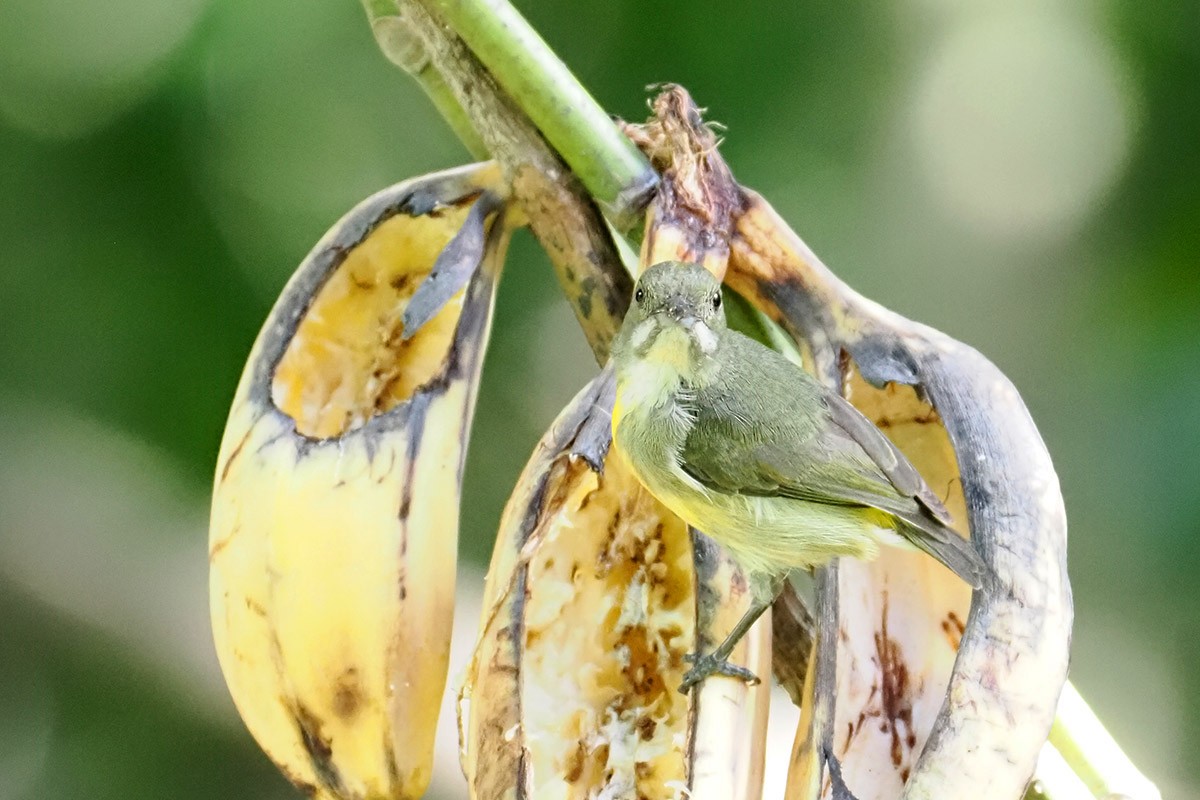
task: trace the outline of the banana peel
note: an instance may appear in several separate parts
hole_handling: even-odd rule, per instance
[[[837,689],[833,705],[834,754],[841,763],[842,779],[857,798],[898,797],[904,788],[941,707],[970,605],[970,589],[943,567],[920,553],[888,550],[871,562],[843,559],[838,567],[840,628],[848,634],[838,639]],[[853,370],[846,381],[849,398],[904,450],[931,486],[940,488],[956,521],[963,527],[966,516],[952,448],[935,412],[908,387],[891,384],[875,390]],[[788,797],[816,797],[819,771],[815,738],[809,735],[815,688],[810,681],[800,700],[802,715],[788,783]]]
[[[1046,449],[1013,384],[977,351],[925,326],[907,320],[854,293],[827,270],[762,198],[748,191],[731,246],[729,282],[806,345],[817,374],[847,387],[848,398],[895,441],[943,498],[994,573],[995,585],[971,598],[949,573],[913,554],[889,551],[871,564],[842,561],[843,628],[839,641],[834,749],[849,788],[860,798],[977,796],[1018,798],[1024,793],[1050,729],[1066,674],[1073,613],[1066,564],[1066,521],[1058,481]],[[815,797],[822,788],[813,785],[814,740],[798,734],[789,797]]]
[[[213,494],[209,545],[211,622],[219,660],[235,703],[252,735],[290,780],[312,797],[347,799],[418,798],[430,782],[434,729],[446,675],[453,607],[460,480],[499,272],[510,236],[499,170],[488,162],[400,183],[363,201],[334,226],[304,260],[279,298],[256,341],[235,395],[219,454]],[[464,287],[419,303],[423,285],[444,274]],[[417,302],[426,321],[418,331],[405,330],[401,315]]]

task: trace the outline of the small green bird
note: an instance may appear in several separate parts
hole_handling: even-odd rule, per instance
[[[751,672],[726,661],[734,646],[775,597],[790,570],[820,566],[838,555],[872,559],[881,544],[920,548],[979,589],[989,571],[971,544],[949,527],[950,514],[907,459],[880,430],[843,399],[780,354],[726,327],[720,283],[703,267],[667,261],[648,268],[638,282],[631,306],[612,348],[618,386],[612,421],[615,446],[643,485],[670,510],[726,548],[746,572],[755,590],[755,604],[715,652],[698,658],[685,677],[682,691],[713,673],[756,679]]]

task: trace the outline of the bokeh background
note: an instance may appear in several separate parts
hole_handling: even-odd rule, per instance
[[[208,489],[228,403],[256,331],[284,281],[318,237],[357,200],[392,182],[468,160],[416,86],[379,56],[356,1],[114,0],[99,3],[4,0],[0,19],[0,800],[296,797],[246,734],[221,683],[208,633],[205,554]],[[1200,6],[1193,0],[1145,2],[908,0],[904,2],[525,2],[518,3],[607,109],[632,120],[645,116],[648,83],[681,81],[727,130],[724,152],[742,182],[763,192],[834,270],[867,295],[979,347],[1016,381],[1055,457],[1068,507],[1077,620],[1071,676],[1135,759],[1171,798],[1200,798],[1200,513]],[[544,426],[592,371],[592,361],[535,243],[522,235],[506,270],[468,466],[461,546],[466,582],[478,581],[506,492]],[[455,764],[443,756],[437,785],[450,796]]]

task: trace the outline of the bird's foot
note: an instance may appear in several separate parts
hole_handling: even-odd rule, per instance
[[[713,675],[719,675],[741,679],[752,685],[760,683],[760,679],[749,669],[720,658],[714,652],[706,655],[690,654],[684,655],[684,660],[693,665],[684,675],[679,690],[682,694],[688,694],[693,686]]]
[[[829,748],[822,748],[822,757],[829,771],[832,793],[832,800],[857,800],[854,794],[850,791],[843,778],[840,763]]]

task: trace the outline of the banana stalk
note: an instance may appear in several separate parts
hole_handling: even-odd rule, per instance
[[[510,234],[497,167],[485,163],[407,181],[370,197],[339,221],[304,260],[278,300],[256,341],[235,396],[219,454],[213,497],[209,546],[211,619],[219,660],[236,705],[252,735],[292,782],[318,798],[416,798],[430,780],[434,729],[446,675],[453,607],[460,478],[499,272]],[[404,312],[430,318],[419,330],[403,328]],[[431,281],[451,282],[453,291],[429,292]]]
[[[608,345],[621,322],[633,287],[619,250],[595,202],[572,171],[546,143],[538,129],[514,107],[512,101],[497,88],[494,79],[457,35],[419,0],[398,0],[391,22],[403,27],[428,61],[429,69],[423,71],[422,85],[428,85],[430,69],[444,78],[444,86],[473,122],[477,134],[501,167],[514,204],[526,214],[530,228],[549,256],[559,282],[599,363],[606,361]],[[644,159],[636,170],[629,172],[624,184],[606,206],[623,217],[634,216],[643,209],[657,181],[657,175]],[[365,0],[374,25],[381,23],[378,13],[370,10],[379,0]],[[624,147],[621,161],[632,167],[626,156],[634,149]],[[572,124],[568,129],[586,133],[592,129]],[[612,140],[598,130],[598,142]]]

